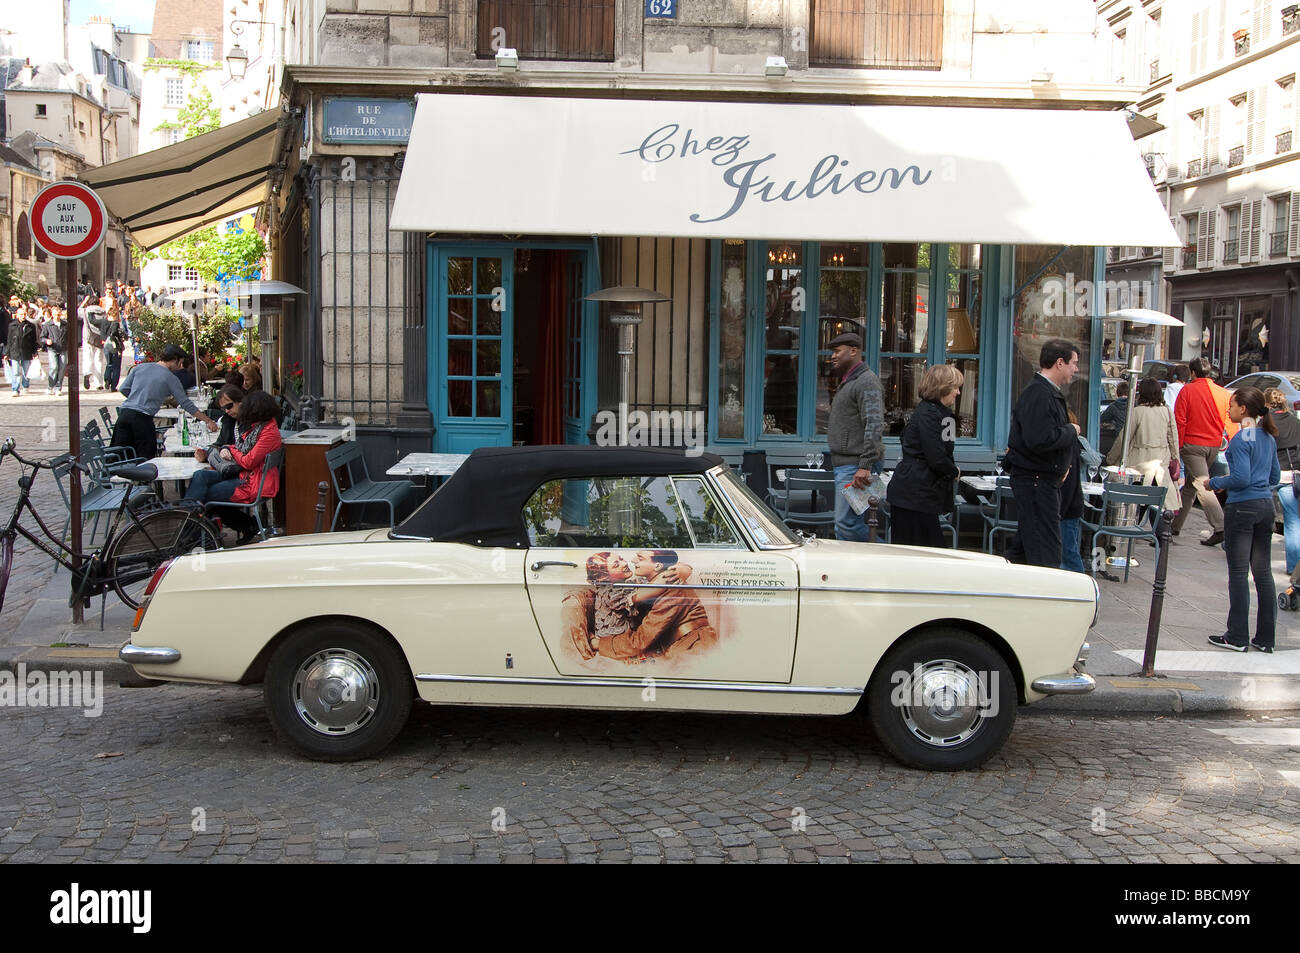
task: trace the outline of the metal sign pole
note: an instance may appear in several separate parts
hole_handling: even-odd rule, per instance
[[[81,259],[65,259],[64,283],[68,315],[66,340],[67,345],[69,451],[74,461],[80,461],[80,349],[82,338],[82,328],[77,281]],[[71,559],[75,572],[80,566],[80,557],[83,541],[81,510],[82,489],[79,471],[72,467],[69,472],[70,499]],[[73,603],[73,623],[84,623],[84,607],[80,599]]]

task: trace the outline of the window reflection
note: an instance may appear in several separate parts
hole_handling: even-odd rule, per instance
[[[723,243],[721,253],[720,326],[720,364],[718,376],[718,437],[726,439],[744,439],[746,320],[746,242],[737,240],[728,240]]]

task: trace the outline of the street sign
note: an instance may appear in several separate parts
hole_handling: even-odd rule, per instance
[[[99,246],[105,236],[107,221],[106,210],[96,193],[85,185],[70,181],[60,181],[45,187],[37,195],[32,204],[29,221],[33,239],[39,247],[51,256],[61,259],[81,258]]]

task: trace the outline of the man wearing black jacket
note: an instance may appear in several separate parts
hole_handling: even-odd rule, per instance
[[[1078,372],[1079,350],[1068,341],[1053,338],[1044,344],[1040,353],[1040,370],[1022,392],[1013,411],[1004,465],[1010,473],[1012,490],[1017,509],[1018,531],[1008,548],[1007,557],[1013,562],[1056,568],[1061,565],[1061,490],[1069,472],[1081,427],[1070,422],[1063,392]]]
[[[62,384],[65,373],[65,364],[67,329],[64,309],[58,307],[52,311],[50,320],[41,326],[41,342],[46,348],[50,356],[50,369],[48,379],[48,392],[54,396],[61,396]]]

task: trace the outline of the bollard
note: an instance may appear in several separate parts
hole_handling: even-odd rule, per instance
[[[1172,526],[1173,512],[1161,508],[1156,534],[1159,544],[1159,555],[1157,560],[1141,676],[1146,677],[1154,677],[1154,664],[1166,585],[1167,568],[1172,535]]]
[[[869,529],[868,542],[873,543],[877,542],[877,534],[879,523],[879,508],[880,498],[872,495],[868,500],[868,507],[866,513],[866,521]]]
[[[314,532],[318,534],[323,533],[324,520],[326,512],[326,502],[330,487],[329,483],[322,481],[318,483],[318,497],[315,509],[316,513]]]

